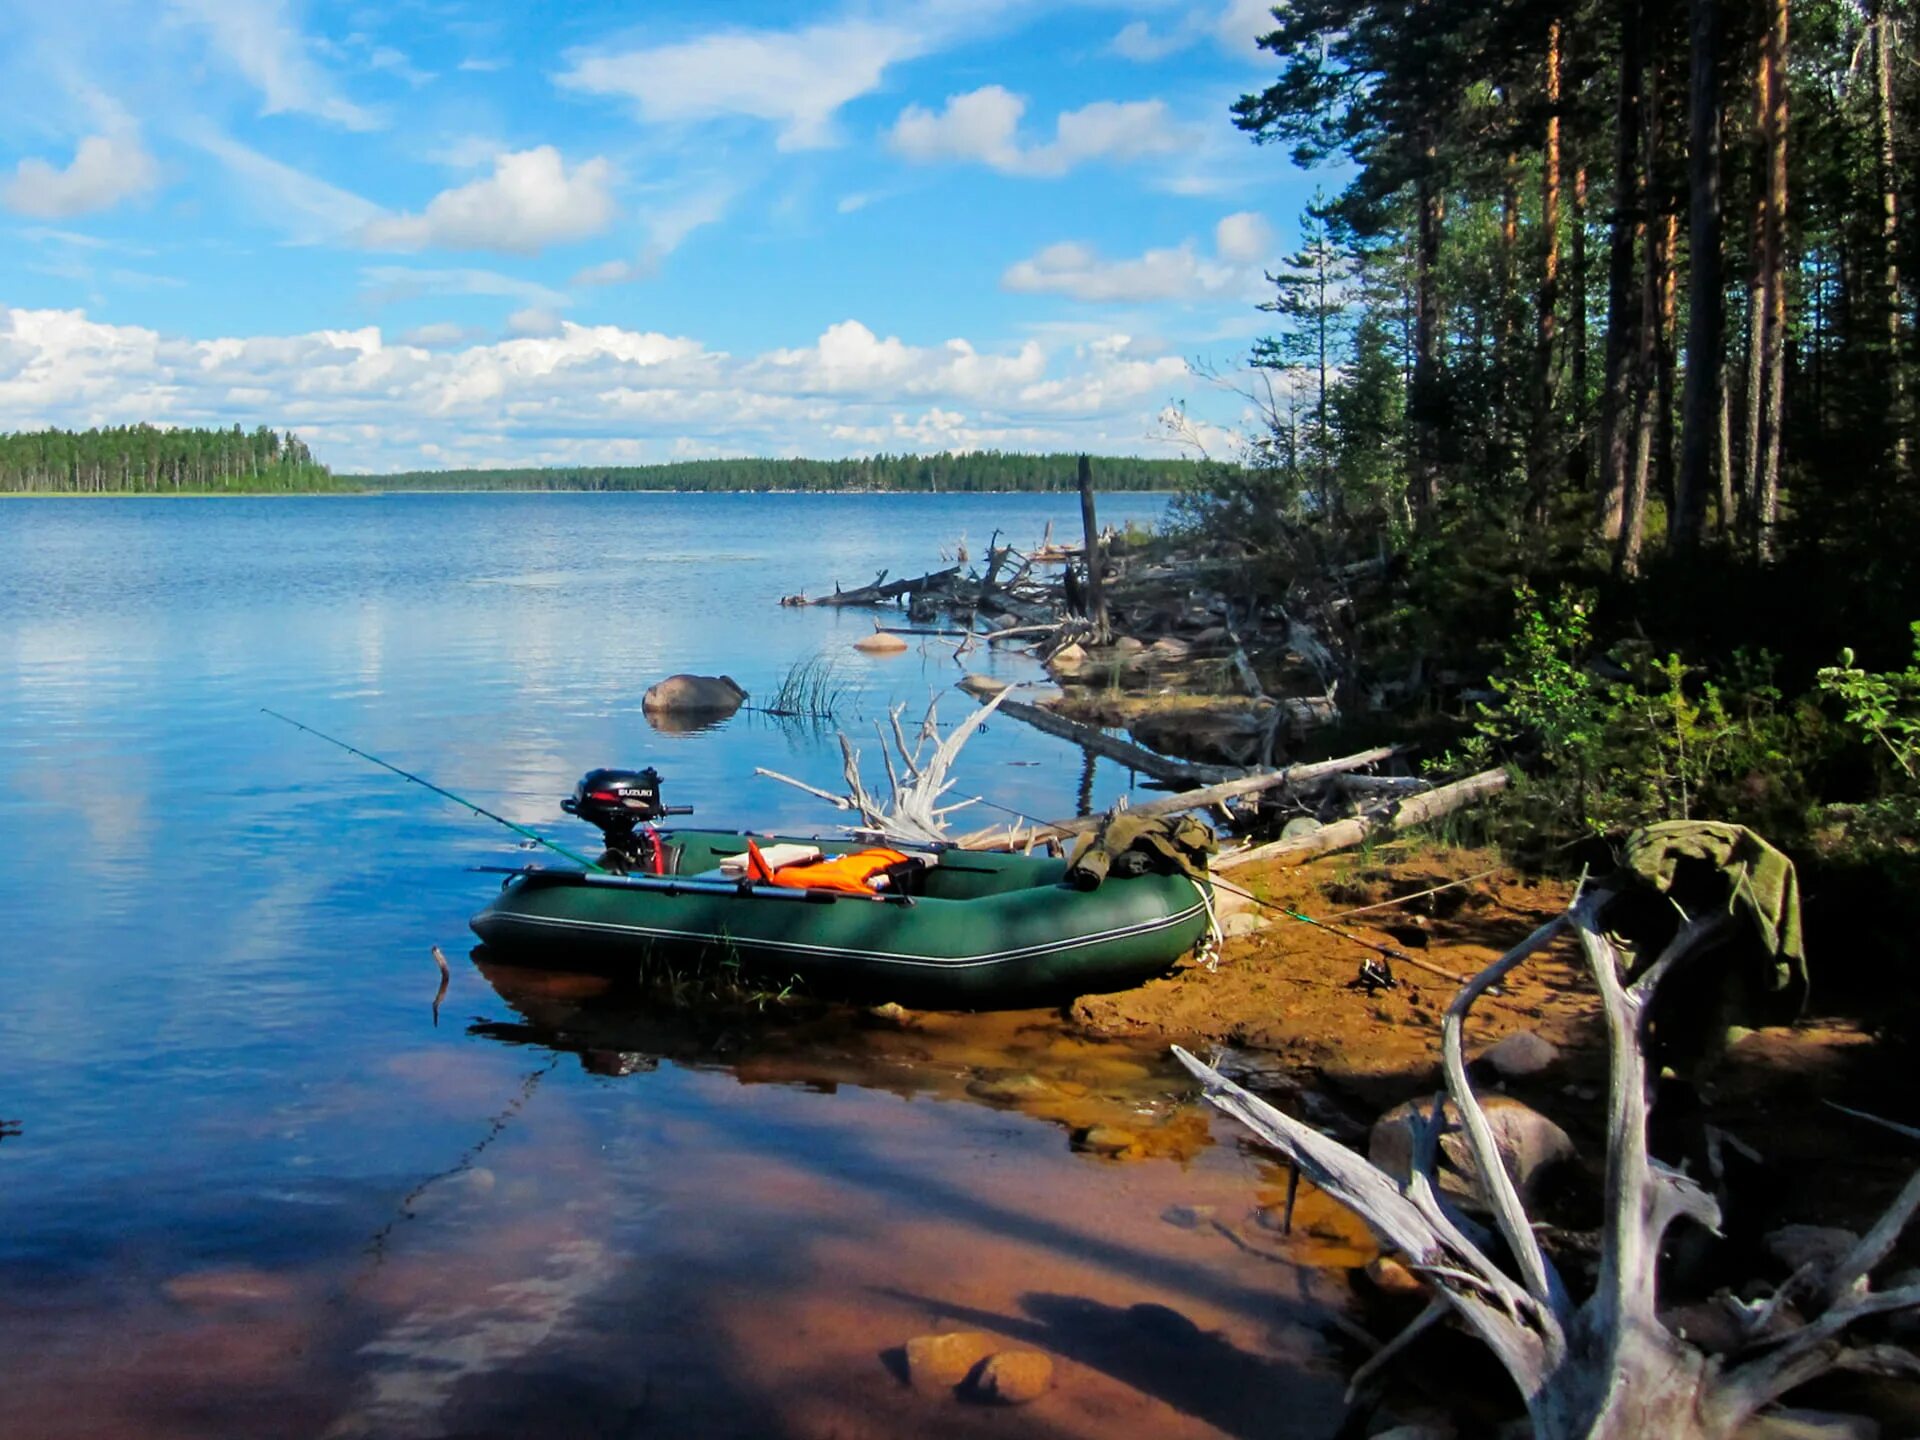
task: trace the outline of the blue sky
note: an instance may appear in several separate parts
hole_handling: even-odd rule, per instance
[[[1255,310],[1316,181],[1232,129],[1227,105],[1271,76],[1253,42],[1269,14],[1261,0],[1140,0],[1114,4],[928,0],[843,6],[535,5],[396,0],[378,6],[275,0],[0,0],[0,400],[0,429],[141,421],[292,426],[343,471],[480,464],[638,462],[720,454],[826,455],[986,447],[1170,454],[1162,415],[1181,403],[1210,449],[1248,420],[1242,400],[1189,372],[1194,359],[1231,372],[1267,319]]]

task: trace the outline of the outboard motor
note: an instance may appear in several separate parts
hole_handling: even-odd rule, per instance
[[[651,766],[638,771],[599,769],[588,772],[577,785],[574,794],[560,801],[562,810],[596,826],[603,834],[607,848],[599,863],[619,873],[665,874],[664,855],[653,822],[662,816],[692,814],[692,806],[665,806],[660,801],[660,776]]]

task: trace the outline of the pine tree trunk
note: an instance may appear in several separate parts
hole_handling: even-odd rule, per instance
[[[1547,109],[1547,124],[1542,159],[1541,202],[1542,252],[1531,398],[1532,422],[1528,458],[1529,486],[1536,523],[1545,524],[1553,491],[1555,453],[1553,416],[1552,371],[1558,299],[1559,257],[1559,219],[1561,176],[1561,21],[1556,18],[1549,25],[1545,66],[1544,97]]]
[[[1428,126],[1423,126],[1421,169],[1416,185],[1418,218],[1416,266],[1416,305],[1410,429],[1412,441],[1411,488],[1415,511],[1423,516],[1431,511],[1438,497],[1438,439],[1434,416],[1438,405],[1438,353],[1439,307],[1437,265],[1441,231],[1442,202],[1437,175],[1437,145]]]
[[[1569,336],[1573,445],[1570,451],[1570,482],[1577,491],[1584,491],[1590,477],[1587,444],[1588,414],[1587,251],[1587,168],[1581,163],[1575,170],[1572,205],[1572,229],[1569,260],[1570,282]]]
[[[1723,431],[1725,416],[1723,359],[1724,309],[1722,270],[1721,144],[1718,69],[1720,46],[1720,0],[1690,0],[1689,165],[1689,321],[1683,401],[1682,457],[1669,533],[1669,546],[1676,554],[1696,547],[1702,536],[1715,459],[1715,440]]]
[[[1656,457],[1660,395],[1662,304],[1667,287],[1668,247],[1671,216],[1663,216],[1658,223],[1642,223],[1645,235],[1634,358],[1632,368],[1633,419],[1629,463],[1614,565],[1616,574],[1628,576],[1638,574],[1650,480]],[[1642,183],[1643,205],[1651,212],[1655,159],[1660,149],[1658,65],[1648,65],[1643,78]]]
[[[1787,195],[1788,113],[1787,65],[1789,37],[1788,0],[1766,0],[1768,25],[1762,40],[1765,89],[1765,222],[1761,257],[1764,297],[1761,407],[1754,484],[1754,549],[1759,559],[1771,558],[1778,513],[1784,390],[1786,310],[1785,242]]]
[[[1602,541],[1617,542],[1621,534],[1631,465],[1634,400],[1636,392],[1635,359],[1642,346],[1636,328],[1639,309],[1633,286],[1636,247],[1644,234],[1646,221],[1641,170],[1641,127],[1644,104],[1646,49],[1644,0],[1625,0],[1622,9],[1616,132],[1614,203],[1609,256],[1606,368],[1602,401],[1599,530]]]
[[[1660,222],[1659,325],[1656,340],[1657,387],[1655,453],[1655,471],[1657,487],[1671,527],[1676,502],[1676,453],[1674,427],[1674,408],[1677,356],[1677,272],[1674,261],[1678,232],[1678,213],[1670,209]]]
[[[1882,284],[1885,309],[1889,414],[1895,472],[1906,471],[1910,450],[1905,400],[1899,274],[1899,239],[1897,177],[1893,144],[1891,59],[1893,38],[1887,0],[1877,0],[1877,11],[1870,27],[1875,90],[1874,136],[1880,194],[1880,233],[1883,271]]]

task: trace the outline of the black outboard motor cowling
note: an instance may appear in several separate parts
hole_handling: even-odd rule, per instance
[[[664,806],[660,800],[660,775],[650,766],[640,770],[598,769],[588,772],[577,785],[573,795],[560,801],[562,810],[592,824],[604,833],[608,854],[601,859],[611,869],[626,871],[658,871],[660,851],[657,839],[651,829],[652,822],[666,815],[693,813],[693,806]]]

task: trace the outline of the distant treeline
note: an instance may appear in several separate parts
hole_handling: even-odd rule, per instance
[[[0,493],[106,494],[115,493],[226,493],[371,490],[785,491],[960,492],[1061,491],[1076,488],[1078,456],[1070,454],[1035,455],[987,451],[963,454],[887,455],[838,460],[738,458],[650,465],[448,470],[336,477],[295,434],[267,429],[166,429],[143,424],[75,432],[55,430],[0,435]],[[1171,491],[1186,488],[1198,463],[1181,459],[1094,457],[1095,484],[1101,491]]]
[[[336,479],[297,436],[260,427],[250,432],[240,429],[168,429],[142,424],[74,432],[55,430],[0,435],[0,492],[75,494],[128,493],[235,493],[331,490],[352,487]]]
[[[963,454],[887,455],[838,460],[744,458],[690,461],[656,465],[426,471],[355,478],[372,489],[440,490],[875,491],[963,492],[1062,491],[1076,488],[1076,454],[1039,455],[983,451]],[[1101,491],[1168,491],[1181,489],[1193,474],[1196,461],[1130,457],[1094,457],[1095,484]]]

